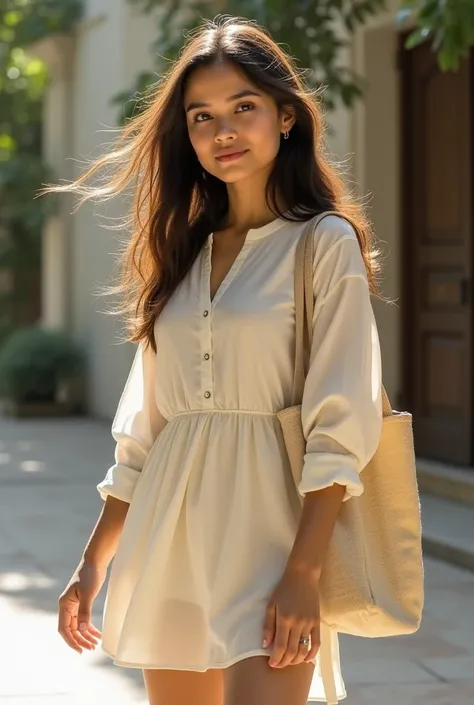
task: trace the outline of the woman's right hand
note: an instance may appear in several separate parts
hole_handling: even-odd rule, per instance
[[[73,575],[68,585],[59,598],[59,618],[58,631],[69,646],[78,653],[82,653],[84,648],[88,650],[94,650],[102,633],[91,623],[91,615],[93,602],[105,581],[108,568],[85,562],[82,562]]]

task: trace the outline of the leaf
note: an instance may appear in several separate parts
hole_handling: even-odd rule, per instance
[[[438,0],[425,0],[425,5],[421,9],[418,14],[418,20],[420,24],[425,26],[427,25],[436,24],[437,20],[439,16],[439,5]]]
[[[430,35],[430,31],[425,28],[419,28],[410,34],[407,39],[405,43],[405,48],[409,49],[413,48],[421,44],[427,40]]]
[[[347,30],[352,33],[354,30],[354,22],[353,15],[349,14],[344,17],[344,24]]]
[[[13,152],[15,148],[16,144],[14,140],[11,135],[3,133],[5,134],[0,134],[0,150],[2,151]]]
[[[3,21],[6,25],[10,27],[14,27],[19,24],[22,18],[21,12],[11,11],[7,11],[3,16]]]
[[[442,72],[446,72],[450,70],[457,71],[459,67],[459,56],[447,50],[442,49],[438,55],[438,65]]]

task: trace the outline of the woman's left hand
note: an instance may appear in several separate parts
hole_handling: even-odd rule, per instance
[[[276,668],[283,668],[287,666],[312,661],[319,650],[320,640],[319,584],[315,578],[299,571],[293,570],[287,570],[274,591],[267,606],[263,635],[263,647],[267,648],[273,644],[273,649],[269,661],[270,666]],[[310,647],[300,642],[302,638],[310,638]]]

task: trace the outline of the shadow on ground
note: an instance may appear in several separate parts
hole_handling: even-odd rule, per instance
[[[113,440],[109,433],[110,423],[83,418],[36,420],[9,420],[0,418],[0,596],[4,597],[2,615],[10,604],[18,622],[20,615],[29,615],[42,621],[38,613],[46,613],[49,633],[43,635],[45,643],[55,639],[63,650],[70,651],[56,632],[57,601],[79,559],[102,506],[96,487],[113,461]],[[86,655],[89,667],[112,670],[118,678],[126,678],[136,685],[138,693],[143,694],[141,670],[115,668],[110,658],[98,649],[90,661],[90,654]],[[94,606],[94,622],[100,627],[105,595],[105,588],[98,597]],[[71,651],[72,658],[83,659]],[[0,697],[3,689],[0,684]]]

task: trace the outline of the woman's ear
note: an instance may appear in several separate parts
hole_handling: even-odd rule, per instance
[[[280,121],[280,130],[282,133],[289,132],[295,123],[296,121],[296,117],[294,109],[290,106],[285,106],[282,110]]]

